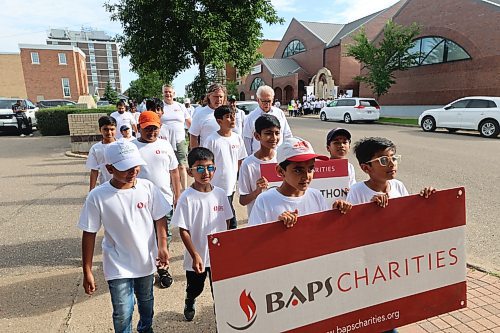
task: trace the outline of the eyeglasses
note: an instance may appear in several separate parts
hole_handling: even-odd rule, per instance
[[[206,172],[204,171],[213,172],[217,169],[216,168],[214,165],[209,165],[207,166],[198,166],[190,168],[190,170],[196,170],[196,172],[201,174],[204,173]]]
[[[388,166],[390,161],[394,164],[397,164],[401,162],[401,155],[394,155],[392,156],[382,156],[375,159],[373,159],[364,163],[365,164],[371,163],[372,162],[377,161],[379,162],[381,166]]]
[[[271,104],[272,102],[272,100],[260,100],[261,103],[266,104]]]

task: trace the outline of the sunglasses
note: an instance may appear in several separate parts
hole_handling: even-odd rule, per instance
[[[401,162],[401,155],[394,155],[392,156],[382,156],[375,159],[373,159],[364,163],[365,164],[371,163],[372,162],[377,161],[379,162],[381,166],[388,166],[391,161],[393,164],[397,164]]]
[[[194,170],[198,173],[203,174],[201,173],[205,173],[205,171],[212,172],[213,172],[217,169],[216,168],[214,165],[210,165],[208,166],[198,166],[190,168],[190,170]]]

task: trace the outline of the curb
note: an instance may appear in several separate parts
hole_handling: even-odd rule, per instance
[[[385,125],[397,126],[404,127],[419,127],[418,125],[410,124],[404,124],[388,122],[383,122],[375,121],[374,124]],[[293,117],[285,116],[288,118],[300,118],[311,119],[315,119],[319,120],[319,116],[318,118],[317,115],[312,116],[306,115],[307,116]]]
[[[87,155],[82,154],[74,153],[70,151],[66,151],[65,154],[65,156],[74,158],[85,159],[87,158]]]

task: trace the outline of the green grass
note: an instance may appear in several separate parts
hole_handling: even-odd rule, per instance
[[[384,117],[380,117],[380,118],[378,121],[378,122],[385,123],[404,124],[409,125],[418,125],[418,119],[410,118],[396,118]]]

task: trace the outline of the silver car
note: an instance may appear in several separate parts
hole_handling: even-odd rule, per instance
[[[380,116],[380,107],[376,100],[372,98],[362,98],[355,97],[351,98],[343,98],[337,99],[331,102],[320,110],[320,119],[323,121],[331,120],[338,121],[342,121],[346,123],[350,123],[356,121],[365,121],[372,122],[378,120]]]

